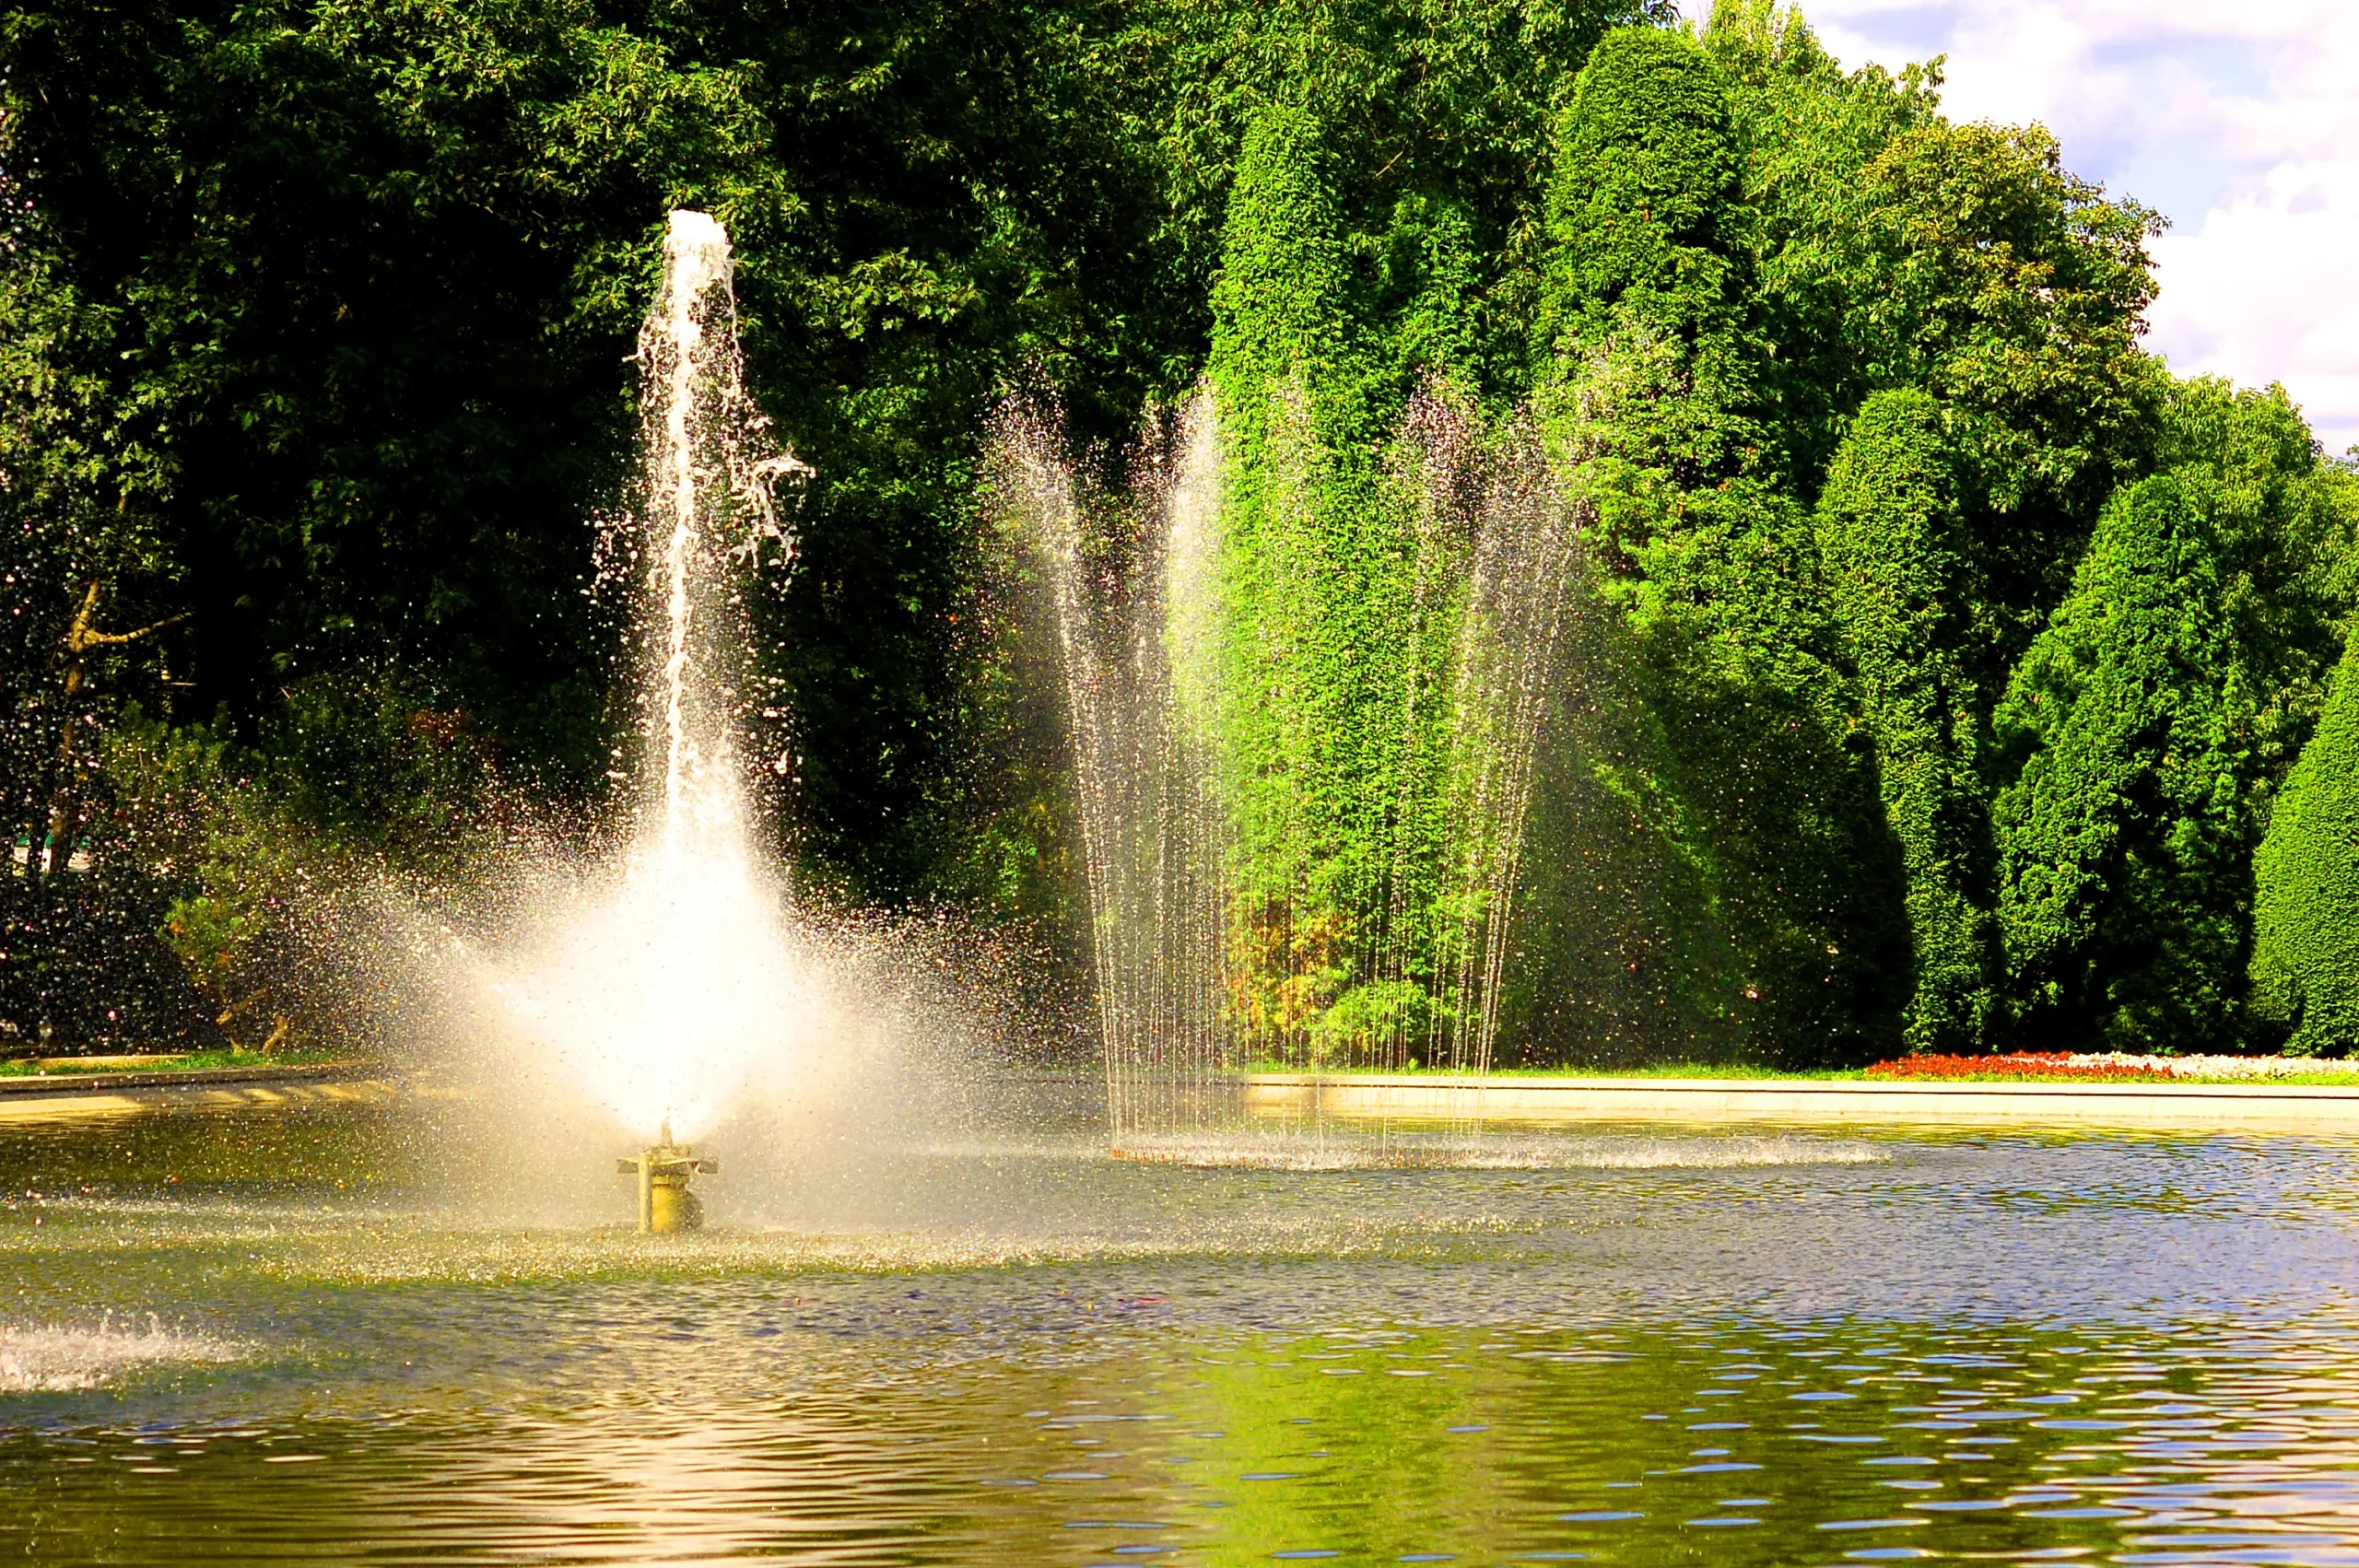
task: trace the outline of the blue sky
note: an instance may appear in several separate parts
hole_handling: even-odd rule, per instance
[[[2359,0],[1804,0],[1802,10],[1825,45],[1848,66],[1872,61],[1889,67],[1945,54],[1945,106],[1954,119],[2044,123],[2060,137],[2069,168],[2165,213],[2173,226],[2153,247],[2162,288],[2147,342],[2182,373],[2216,372],[2248,384],[2284,383],[2333,452],[2359,442]]]

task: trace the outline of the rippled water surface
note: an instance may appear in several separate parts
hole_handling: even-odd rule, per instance
[[[536,1172],[452,1181],[438,1159],[448,1130],[380,1111],[7,1128],[0,1151],[0,1555],[39,1562],[730,1562],[1033,1564],[1461,1562],[1823,1563],[1927,1557],[1994,1562],[2359,1563],[2359,1145],[2322,1139],[1841,1135],[1790,1130],[1235,1134],[1111,1160],[1073,1122],[1043,1116],[798,1163],[732,1148],[707,1235],[647,1242],[535,1201]]]

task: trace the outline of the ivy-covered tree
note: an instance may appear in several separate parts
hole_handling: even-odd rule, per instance
[[[1626,27],[1606,36],[1583,69],[1558,126],[1546,208],[1547,241],[1534,339],[1543,387],[1552,389],[1557,421],[1579,420],[1587,404],[1611,400],[1611,426],[1558,435],[1602,447],[1601,458],[1653,471],[1672,484],[1689,487],[1762,469],[1761,436],[1750,423],[1761,353],[1745,330],[1746,260],[1737,199],[1741,174],[1725,84],[1703,51],[1683,32]],[[1614,548],[1635,549],[1619,532],[1640,523],[1609,517]]]
[[[1404,404],[1383,346],[1399,323],[1358,314],[1321,126],[1307,111],[1282,103],[1264,110],[1250,129],[1231,193],[1208,374],[1218,411],[1223,465],[1215,670],[1192,682],[1211,694],[1206,713],[1227,825],[1234,1021],[1255,1048],[1366,1047],[1404,1030],[1426,1036],[1431,1020],[1395,1015],[1432,980],[1432,942],[1418,939],[1432,916],[1440,848],[1432,815],[1448,758],[1440,693],[1456,608],[1446,556],[1462,544],[1419,524],[1414,501],[1386,461]],[[1428,329],[1440,311],[1410,312],[1409,326]],[[1326,1038],[1347,1021],[1348,1042]]]

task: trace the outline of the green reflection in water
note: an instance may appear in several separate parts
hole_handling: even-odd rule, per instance
[[[1607,1562],[1829,1563],[1930,1553],[1964,1561],[2128,1560],[2340,1563],[2359,1560],[2359,1337],[2339,1295],[2359,1256],[2344,1211],[2314,1196],[2348,1188],[2351,1150],[2318,1141],[1893,1140],[1881,1160],[1833,1159],[1805,1139],[1724,1166],[1725,1146],[1635,1133],[1540,1177],[1447,1171],[1304,1176],[1109,1166],[1086,1153],[932,1155],[940,1187],[898,1231],[750,1230],[659,1253],[628,1238],[495,1227],[437,1205],[414,1128],[392,1120],[293,1118],[109,1128],[0,1141],[0,1554],[42,1562],[798,1561],[959,1564],[1581,1560]],[[1009,1237],[1002,1215],[1047,1211],[1056,1233]]]

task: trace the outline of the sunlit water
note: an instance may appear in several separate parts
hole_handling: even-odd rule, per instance
[[[1348,1134],[1332,1127],[1209,1140],[1187,1159],[1109,1160],[1086,1122],[1035,1094],[1019,1111],[708,1183],[716,1228],[675,1243],[581,1224],[511,1223],[496,1188],[459,1202],[437,1153],[448,1129],[419,1111],[156,1120],[11,1132],[0,1172],[0,1554],[40,1562],[826,1562],[1029,1564],[1461,1562],[1822,1563],[1923,1557],[2006,1562],[2359,1563],[2358,1144],[2318,1139],[1832,1135],[1789,1130]],[[1438,1150],[1505,1168],[1439,1166]]]

